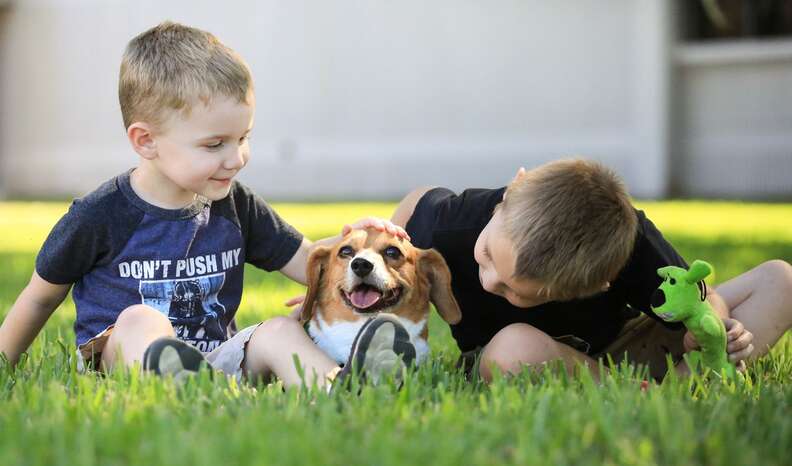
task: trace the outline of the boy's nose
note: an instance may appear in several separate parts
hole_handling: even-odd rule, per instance
[[[248,158],[248,154],[245,148],[239,148],[231,153],[230,157],[227,157],[224,163],[224,168],[229,169],[240,169],[245,166]]]
[[[495,290],[494,281],[489,279],[480,267],[479,270],[479,280],[484,290],[490,293],[495,294]]]

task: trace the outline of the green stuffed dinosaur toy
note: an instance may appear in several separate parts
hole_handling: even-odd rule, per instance
[[[662,267],[656,272],[664,280],[652,296],[651,307],[655,314],[666,321],[683,323],[696,339],[701,348],[700,352],[693,352],[687,356],[693,364],[699,360],[718,374],[724,374],[728,377],[735,377],[736,368],[728,361],[726,349],[727,335],[723,321],[716,315],[706,299],[706,286],[703,280],[712,273],[713,269],[709,263],[696,259],[688,270],[673,266]]]

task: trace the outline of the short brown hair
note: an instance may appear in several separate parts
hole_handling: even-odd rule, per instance
[[[538,280],[544,284],[546,293],[551,294],[554,299],[565,300],[597,294],[606,282],[613,280],[629,259],[633,249],[637,230],[637,217],[623,182],[614,172],[597,162],[575,159],[551,162],[529,171],[510,185],[501,205],[506,234],[513,243],[516,255],[514,277]]]
[[[172,22],[166,21],[142,33],[131,40],[124,53],[120,69],[119,86],[119,98],[125,129],[136,121],[145,121],[156,126],[164,120],[163,109],[170,109],[189,113],[193,101],[197,98],[207,104],[218,94],[231,98],[235,98],[241,103],[247,103],[248,94],[252,87],[252,78],[248,67],[241,57],[222,43],[211,33]]]

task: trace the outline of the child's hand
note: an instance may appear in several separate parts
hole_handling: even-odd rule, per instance
[[[732,318],[724,318],[723,320],[727,333],[727,351],[729,359],[732,363],[738,364],[748,358],[755,348],[752,343],[753,339],[753,334],[745,328],[741,322]],[[692,333],[688,331],[685,335],[683,341],[684,347],[686,352],[700,349],[699,345]]]
[[[366,217],[351,225],[344,225],[341,232],[342,236],[346,235],[355,229],[373,228],[380,231],[386,232],[394,236],[402,238],[409,241],[410,237],[404,229],[388,220],[375,217]]]
[[[741,322],[732,318],[725,318],[724,322],[727,332],[727,351],[730,361],[736,364],[747,359],[754,350],[753,339],[753,334],[745,328]]]
[[[289,307],[295,306],[288,316],[289,317],[299,321],[301,317],[302,307],[303,309],[302,303],[303,304],[305,300],[305,295],[294,297],[286,301],[284,304]]]

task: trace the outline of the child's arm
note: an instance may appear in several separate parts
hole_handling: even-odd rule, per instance
[[[396,225],[403,227],[405,227],[412,216],[418,203],[425,194],[435,187],[423,187],[413,190],[404,197],[395,210],[390,220]]]
[[[707,300],[717,315],[723,319],[726,319],[730,317],[730,311],[724,299],[717,293],[715,289],[709,286],[705,285],[707,288],[706,292]]]
[[[307,259],[314,247],[323,243],[333,238],[330,238],[312,243],[309,239],[303,238],[302,242],[294,255],[284,267],[280,269],[280,272],[289,278],[303,285],[307,285],[306,269]]]
[[[326,238],[313,242],[304,238],[298,250],[291,259],[280,271],[282,273],[291,279],[304,285],[307,284],[306,270],[307,261],[310,254],[316,247],[323,246],[331,246],[338,242],[344,236],[354,229],[373,228],[381,231],[385,231],[395,236],[410,240],[404,229],[387,220],[374,217],[367,217],[351,225],[344,225],[341,234],[333,237]]]
[[[5,318],[0,328],[0,353],[4,354],[13,366],[17,363],[21,354],[27,349],[48,319],[52,313],[65,298],[72,285],[58,285],[47,282],[34,272],[29,283],[19,296]]]

